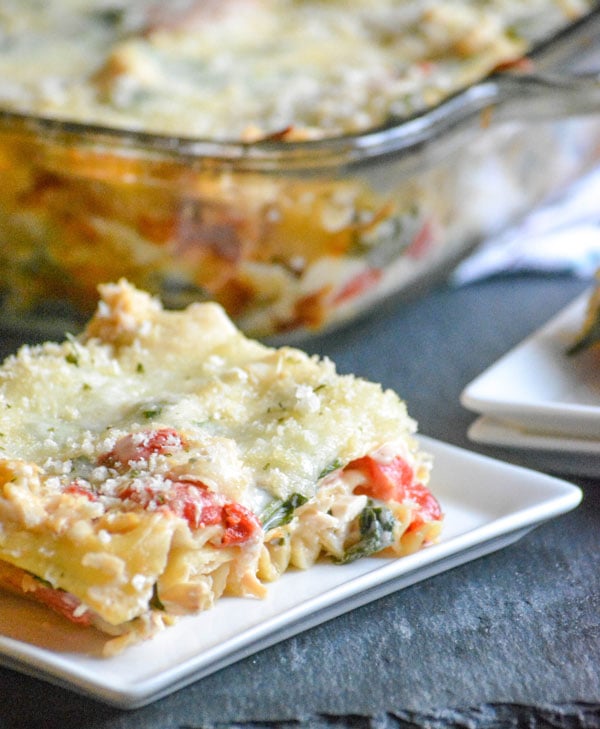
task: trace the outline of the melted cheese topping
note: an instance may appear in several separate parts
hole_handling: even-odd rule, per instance
[[[90,467],[125,434],[168,426],[184,434],[189,446],[177,464],[179,471],[197,476],[216,490],[252,505],[266,496],[284,499],[294,493],[312,495],[321,472],[337,461],[345,463],[390,440],[412,433],[415,427],[402,401],[393,393],[362,379],[337,374],[333,363],[290,348],[272,349],[242,336],[217,304],[194,304],[186,312],[165,311],[153,300],[122,285],[103,289],[106,296],[122,310],[102,306],[83,340],[23,348],[0,369],[1,455],[41,464],[63,484],[82,474],[92,482],[102,480],[103,471]]]
[[[5,0],[0,11],[0,102],[4,107],[89,122],[186,136],[250,139],[284,132],[285,138],[313,138],[363,130],[385,122],[392,115],[404,117],[485,76],[499,64],[514,61],[541,39],[584,13],[596,3],[587,0],[437,0],[302,0],[179,0],[165,6],[155,0],[85,0]]]

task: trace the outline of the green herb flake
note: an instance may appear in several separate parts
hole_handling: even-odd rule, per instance
[[[154,405],[142,410],[143,417],[149,420],[154,418],[158,416],[162,411],[162,406],[158,405]]]
[[[69,333],[66,333],[66,337],[67,341],[71,344],[72,348],[70,352],[66,353],[65,357],[65,361],[70,364],[77,366],[79,365],[79,361],[78,350],[79,345],[76,337]]]

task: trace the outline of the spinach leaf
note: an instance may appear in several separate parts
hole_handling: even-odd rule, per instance
[[[332,463],[328,464],[320,473],[318,477],[320,481],[323,478],[330,473],[338,469],[343,465],[340,459],[335,459]]]
[[[336,558],[332,560],[337,564],[346,564],[379,551],[393,543],[393,531],[396,521],[391,511],[385,506],[374,506],[371,501],[359,515],[359,527],[361,536],[358,542],[349,547],[341,558]]]
[[[307,497],[295,492],[287,500],[276,500],[267,505],[260,518],[264,531],[266,532],[275,527],[287,524],[292,520],[295,509],[307,502]]]
[[[567,349],[567,355],[575,355],[591,347],[600,343],[600,312],[597,317],[584,333]]]
[[[153,593],[151,598],[149,602],[150,607],[156,610],[165,611],[165,608],[158,595],[158,590],[156,582],[153,587]]]

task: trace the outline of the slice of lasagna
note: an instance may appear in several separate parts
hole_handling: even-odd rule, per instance
[[[165,311],[159,302],[123,281],[102,286],[99,308],[81,336],[57,343],[23,347],[0,367],[0,582],[4,587],[38,600],[80,625],[91,625],[117,637],[106,644],[109,653],[152,633],[178,616],[206,610],[222,595],[264,597],[266,584],[291,567],[306,569],[322,558],[342,564],[367,555],[402,556],[436,540],[441,527],[441,509],[427,487],[430,463],[414,440],[415,425],[397,394],[362,379],[337,373],[332,362],[289,347],[271,348],[243,336],[215,303],[194,304],[184,311]]]

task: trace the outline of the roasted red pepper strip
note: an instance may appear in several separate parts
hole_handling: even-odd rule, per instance
[[[98,461],[100,465],[105,465],[111,467],[121,467],[126,468],[130,463],[148,459],[152,454],[167,455],[172,452],[186,448],[185,441],[177,431],[171,428],[161,428],[163,429],[143,431],[124,436],[117,441],[111,451],[101,455]]]
[[[78,610],[81,606],[80,601],[68,592],[41,585],[32,593],[27,593],[27,596],[31,596],[37,601],[45,605],[75,624],[81,625],[86,627],[91,625],[93,621],[92,614],[87,610],[79,612]]]
[[[249,510],[238,503],[229,501],[225,496],[212,491],[199,480],[190,477],[169,480],[165,489],[131,485],[122,490],[119,495],[122,499],[132,500],[144,508],[165,509],[186,520],[192,529],[196,529],[219,524],[223,526],[224,532],[221,542],[224,546],[244,543],[251,539],[261,527],[258,518]]]
[[[353,299],[366,292],[377,284],[381,279],[383,275],[382,271],[378,269],[367,269],[358,274],[348,282],[344,286],[336,295],[333,300],[334,305],[338,305]]]
[[[425,485],[416,480],[413,469],[401,456],[397,456],[389,461],[379,461],[370,456],[366,456],[350,462],[344,470],[357,470],[364,475],[365,481],[353,489],[355,494],[363,494],[384,501],[392,500],[401,503],[407,500],[415,502],[419,508],[408,529],[414,529],[424,522],[439,520],[443,516],[438,502]]]
[[[97,501],[98,499],[97,495],[90,489],[90,487],[82,484],[76,480],[71,483],[65,488],[64,493],[85,496],[88,500],[93,501]]]
[[[256,530],[261,528],[258,519],[251,511],[238,503],[233,502],[226,504],[223,508],[223,516],[225,527],[225,533],[222,540],[223,545],[243,544],[248,541],[256,532]]]

